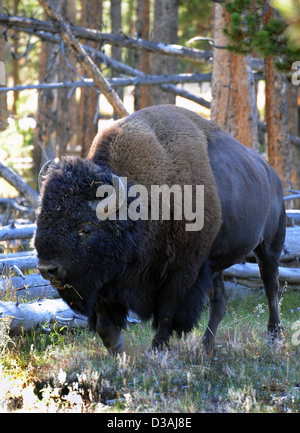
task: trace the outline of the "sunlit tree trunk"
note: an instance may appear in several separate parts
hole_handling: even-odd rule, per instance
[[[258,138],[257,115],[256,98],[253,74],[250,65],[250,57],[236,54],[226,50],[227,38],[223,32],[223,27],[228,27],[230,18],[223,6],[215,3],[214,39],[213,60],[212,89],[212,94],[211,117],[217,124],[231,134],[240,142],[248,147],[258,150]]]
[[[6,129],[7,125],[7,112],[6,93],[0,93],[0,131],[2,131]],[[0,38],[0,61],[3,62],[0,67],[0,71],[1,77],[0,86],[6,84],[5,62],[5,45],[4,38]],[[2,0],[0,0],[0,14],[4,13],[2,6]]]
[[[288,110],[289,126],[289,130],[290,134],[297,136],[298,134],[299,117],[299,113],[298,98],[300,98],[299,86],[296,86],[289,82],[288,91]],[[291,162],[291,180],[292,188],[296,190],[300,191],[300,146],[290,142]],[[293,202],[294,208],[300,209],[300,199],[298,199]]]
[[[214,19],[214,27],[213,38],[215,47],[213,49],[212,91],[211,117],[218,125],[229,133],[234,134],[233,105],[231,87],[231,79],[229,58],[230,54],[225,48],[227,41],[222,29],[228,25],[229,21],[229,16],[226,12],[223,6],[219,4],[215,4]]]
[[[285,75],[277,71],[274,65],[274,59],[268,56],[265,60],[266,94],[265,117],[267,125],[267,149],[268,161],[278,174],[282,182],[284,188],[291,188],[291,161],[290,156],[289,127],[287,101],[288,85],[287,79]],[[273,11],[270,7],[266,15],[267,24],[272,17]]]
[[[19,38],[20,37],[19,32],[15,31],[14,33],[13,46],[14,52],[16,56],[12,58],[12,74],[14,86],[15,85],[21,84],[19,82],[19,60],[17,56],[18,55],[18,47],[20,43]],[[13,95],[12,111],[15,115],[17,112],[17,103],[19,95],[19,92],[15,91],[14,90]],[[19,1],[20,0],[14,0],[13,9],[13,14],[18,16]]]

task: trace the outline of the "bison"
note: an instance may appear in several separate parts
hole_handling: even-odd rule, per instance
[[[65,156],[59,164],[52,163],[44,179],[41,190],[41,205],[37,212],[37,226],[34,243],[38,255],[40,272],[58,291],[60,295],[74,310],[87,316],[91,329],[96,330],[111,353],[122,351],[124,346],[121,331],[126,325],[126,319],[129,309],[145,320],[153,319],[153,326],[156,332],[152,342],[152,348],[168,347],[169,336],[175,331],[179,335],[189,332],[197,323],[204,303],[209,300],[210,311],[208,325],[203,337],[203,343],[207,351],[212,351],[218,325],[224,316],[226,308],[226,295],[223,279],[223,270],[241,261],[253,250],[257,259],[269,307],[268,331],[273,338],[280,334],[280,322],[278,310],[278,267],[285,236],[286,218],[282,187],[279,177],[267,162],[254,151],[242,145],[215,124],[188,110],[170,105],[162,105],[144,109],[112,123],[96,135],[86,159]],[[149,194],[147,206],[150,206],[151,190],[152,185],[204,186],[203,222],[200,229],[187,229],[187,217],[163,219],[160,212],[159,218],[120,218],[122,207],[132,205],[134,198],[127,193],[133,185],[142,185]],[[99,186],[109,186],[113,188],[101,197],[97,193]],[[99,209],[106,216],[114,212],[115,218],[99,218]],[[193,195],[193,210],[198,202]],[[173,194],[169,206],[175,205]],[[124,206],[124,195],[128,198]]]

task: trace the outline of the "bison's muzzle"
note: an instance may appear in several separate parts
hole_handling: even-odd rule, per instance
[[[53,285],[56,286],[63,287],[64,285],[66,274],[65,270],[63,268],[60,264],[56,262],[44,261],[40,261],[38,265],[38,268],[44,279],[50,280]]]

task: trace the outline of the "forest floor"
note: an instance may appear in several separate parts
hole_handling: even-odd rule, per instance
[[[150,348],[153,332],[149,323],[130,325],[128,330],[124,332],[125,352],[113,358],[103,346],[99,337],[85,329],[71,332],[65,329],[57,329],[48,334],[39,331],[12,337],[8,335],[4,321],[0,322],[0,412],[42,412],[173,413],[261,412],[265,413],[300,412],[300,371],[299,367],[300,349],[300,293],[286,289],[280,302],[281,316],[284,329],[281,344],[266,344],[266,328],[268,313],[264,295],[254,295],[228,303],[228,314],[220,325],[217,336],[215,353],[211,357],[202,352],[200,342],[207,322],[208,310],[204,310],[198,328],[184,338],[171,338],[171,350],[155,353]]]

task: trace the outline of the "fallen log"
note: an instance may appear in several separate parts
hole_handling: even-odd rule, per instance
[[[46,280],[38,273],[29,275],[9,277],[4,278],[0,279],[0,299],[7,299],[11,300],[12,298],[18,301],[25,300],[41,299],[46,298],[58,298],[59,295],[56,289],[52,287],[48,280]]]
[[[288,219],[288,224],[292,226],[300,224],[300,210],[294,209],[290,209],[292,210],[287,210],[286,212]]]
[[[54,327],[62,328],[62,326],[70,328],[87,327],[87,320],[85,316],[75,314],[62,299],[44,299],[44,300],[28,303],[18,303],[10,301],[0,302],[0,322],[10,320],[9,326],[10,334],[14,335],[34,330],[40,328],[47,332],[51,332]]]
[[[0,228],[0,241],[3,241],[19,239],[28,239],[32,237],[37,226],[33,223],[31,224],[22,225],[18,224],[11,224],[7,226],[1,227]]]
[[[237,264],[232,266],[224,271],[224,276],[227,277],[243,279],[254,278],[260,278],[260,275],[258,265],[254,263],[246,263],[242,264]],[[300,268],[293,268],[279,267],[279,281],[284,283],[285,282],[295,284],[300,284]]]
[[[286,230],[286,235],[285,239],[284,248],[280,257],[280,261],[283,262],[287,262],[300,259],[300,226],[297,226],[293,227],[288,227]]]
[[[0,273],[5,274],[7,275],[10,268],[17,268],[18,270],[33,269],[37,267],[38,261],[36,254],[29,254],[6,258],[2,258],[3,255],[0,254]]]

